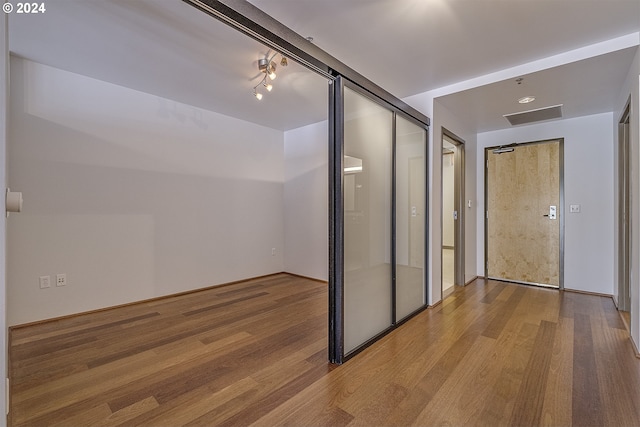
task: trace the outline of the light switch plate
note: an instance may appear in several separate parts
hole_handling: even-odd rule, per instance
[[[39,283],[40,289],[50,288],[51,287],[50,280],[50,276],[40,276],[39,279]]]

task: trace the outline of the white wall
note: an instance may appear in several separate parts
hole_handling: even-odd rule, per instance
[[[614,184],[611,188],[615,197],[614,206],[617,213],[618,192],[617,179],[617,165],[618,145],[617,141],[618,123],[629,98],[631,98],[631,125],[630,129],[631,183],[631,263],[631,335],[637,349],[640,349],[640,255],[640,232],[640,196],[640,144],[640,50],[639,48],[616,102],[616,109],[612,116],[612,120],[614,147]],[[610,231],[614,237],[614,269],[615,279],[614,283],[618,283],[617,265],[618,259],[618,248],[617,241],[618,219],[616,214],[616,221]]]
[[[565,211],[564,288],[608,294],[613,294],[613,237],[611,228],[614,214],[612,189],[613,185],[613,141],[611,129],[612,112],[584,117],[537,124],[478,134],[477,184],[478,212],[484,212],[484,156],[483,151],[485,147],[558,138],[564,138],[564,179]],[[478,243],[477,272],[484,271],[484,219],[480,214],[477,219]],[[581,213],[569,213],[570,204],[581,204]]]
[[[7,121],[7,108],[9,73],[9,58],[7,24],[7,14],[3,14],[0,18],[0,71],[0,101],[0,191],[4,191],[6,184],[6,159]],[[8,350],[7,339],[6,286],[6,232],[5,197],[0,197],[0,342],[2,346],[0,356],[0,368],[1,378],[8,378],[7,371]],[[0,414],[5,414],[8,409],[6,405],[6,388],[0,385]],[[6,416],[0,416],[0,426],[6,425]]]
[[[282,271],[284,266],[283,183],[284,160],[282,132],[18,58],[12,57],[11,124],[8,154],[10,188],[24,192],[24,212],[11,216],[8,226],[8,318],[11,325],[95,309]],[[38,276],[67,273],[67,287],[39,289]]]
[[[328,281],[328,122],[325,121],[285,132],[284,141],[285,172],[284,177],[284,244],[285,258],[284,265],[287,272]]]

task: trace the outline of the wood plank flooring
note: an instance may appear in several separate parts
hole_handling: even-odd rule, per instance
[[[440,305],[424,311],[340,367],[327,364],[327,284],[282,274],[200,292],[11,330],[10,362],[11,396],[9,423],[14,426],[197,426],[359,426],[462,426],[470,425],[503,426],[640,426],[640,361],[634,355],[627,332],[610,298],[480,280],[456,291]]]

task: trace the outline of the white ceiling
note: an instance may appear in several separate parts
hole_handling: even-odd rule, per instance
[[[278,73],[274,91],[258,102],[250,92],[258,82],[257,59],[265,55],[267,49],[179,0],[48,0],[45,15],[9,15],[9,39],[11,51],[28,59],[278,129],[284,130],[327,119],[327,82],[292,62]],[[313,36],[315,44],[398,97],[409,96],[640,31],[640,1],[634,0],[254,0],[250,1],[303,36]],[[438,100],[453,112],[467,118],[471,127],[481,131],[510,126],[501,114],[563,103],[566,117],[612,110],[613,96],[617,94],[637,48],[631,48],[527,75],[522,86],[511,79],[443,97]],[[525,86],[538,99],[524,108],[514,103]]]
[[[327,81],[290,60],[288,67],[278,69],[273,91],[258,102],[253,95],[253,87],[262,81],[257,62],[269,52],[264,46],[180,0],[46,0],[46,13],[38,15],[19,15],[14,13],[9,16],[9,46],[12,53],[34,61],[187,104],[277,129],[286,130],[327,119]]]
[[[314,43],[334,56],[399,97],[404,97],[592,44],[638,31],[640,27],[640,1],[636,0],[321,0],[250,0],[253,4],[302,35],[314,37]]]
[[[477,132],[482,132],[506,128],[511,126],[503,115],[562,104],[563,118],[572,118],[613,111],[621,106],[615,104],[637,48],[628,48],[621,50],[533,73],[523,75],[521,85],[514,79],[504,80],[438,98],[439,102],[460,117],[464,117],[466,124]],[[535,96],[536,101],[526,104],[519,104],[518,100],[526,96]]]

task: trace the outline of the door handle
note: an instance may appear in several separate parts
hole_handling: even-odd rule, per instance
[[[543,217],[547,217],[551,220],[555,220],[557,217],[556,213],[556,209],[557,207],[552,205],[552,206],[549,207],[549,214],[544,214]]]

